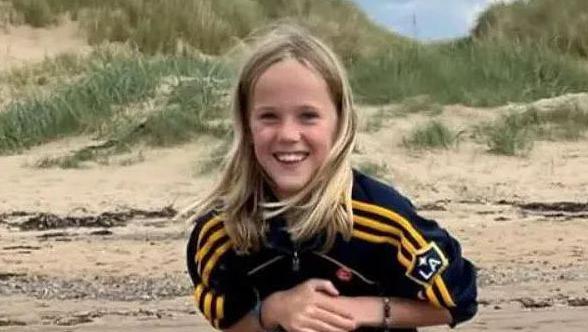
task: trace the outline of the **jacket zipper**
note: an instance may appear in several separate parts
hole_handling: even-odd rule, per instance
[[[300,268],[300,260],[299,255],[297,250],[295,250],[292,255],[292,271],[294,272],[298,272]]]
[[[252,275],[263,269],[269,265],[270,265],[279,260],[285,257],[286,256],[281,255],[279,256],[277,256],[254,268],[250,270],[247,274],[248,275]]]

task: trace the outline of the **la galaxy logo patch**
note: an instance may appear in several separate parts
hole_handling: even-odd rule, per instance
[[[447,259],[438,246],[433,241],[429,245],[415,252],[410,268],[406,273],[406,276],[419,284],[427,287],[431,285],[434,279],[434,277],[443,272],[449,264]]]

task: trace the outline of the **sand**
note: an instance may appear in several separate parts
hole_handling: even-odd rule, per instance
[[[179,210],[211,186],[215,173],[198,174],[197,162],[207,157],[214,140],[204,137],[192,143],[170,149],[142,149],[144,161],[127,166],[88,163],[81,169],[40,169],[31,167],[38,159],[62,154],[94,142],[85,136],[57,141],[31,149],[20,155],[0,156],[0,331],[212,331],[192,306],[190,282],[185,269],[185,225],[159,213],[167,206]],[[504,157],[487,153],[484,146],[468,140],[447,151],[410,152],[398,144],[411,127],[428,119],[420,114],[388,119],[379,131],[359,133],[359,153],[353,157],[357,163],[368,161],[386,165],[387,171],[383,177],[413,199],[423,215],[437,220],[461,241],[465,255],[479,267],[480,309],[476,318],[456,329],[463,331],[585,331],[588,320],[588,205],[588,141],[566,142],[538,142],[528,157]],[[41,36],[48,31],[34,31],[28,28],[14,28],[9,35],[0,35],[0,66],[37,60],[82,45],[77,38],[64,37],[71,32],[59,32],[55,35],[71,42],[54,42]],[[114,227],[80,227],[22,230],[18,227],[29,219],[50,220],[51,215],[76,217],[97,216],[105,212],[119,213],[120,223]],[[481,120],[494,117],[502,111],[447,106],[440,118],[464,129]],[[129,209],[140,209],[155,215],[150,217],[128,217]],[[435,327],[423,331],[446,331],[448,327]],[[362,106],[364,118],[374,109]]]
[[[5,29],[0,29],[0,71],[9,69],[28,64],[41,61],[47,57],[52,57],[63,53],[76,52],[85,52],[90,49],[86,42],[84,37],[80,32],[75,22],[64,21],[62,24],[48,28],[33,28],[29,26],[10,26]]]

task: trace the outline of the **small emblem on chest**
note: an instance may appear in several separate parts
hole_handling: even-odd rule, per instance
[[[351,280],[353,276],[352,272],[349,269],[342,267],[336,271],[336,275],[339,280],[347,282]]]

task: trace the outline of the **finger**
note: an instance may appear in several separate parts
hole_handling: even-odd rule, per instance
[[[350,331],[355,329],[356,327],[355,321],[350,317],[337,312],[334,312],[323,308],[319,307],[315,307],[310,316],[316,321],[320,321],[323,327],[327,326],[336,330]]]
[[[334,296],[338,296],[339,292],[332,283],[331,281],[327,280],[316,280],[314,287],[315,290],[321,291],[329,295]]]
[[[327,295],[322,295],[322,297],[318,297],[318,301],[315,302],[316,306],[322,309],[327,311],[349,319],[353,318],[352,314],[344,304],[338,298],[334,298]]]
[[[320,332],[346,332],[351,330],[346,330],[342,328],[335,326],[329,324],[320,320],[315,319],[311,319],[305,323],[306,328],[304,329],[306,330]]]

